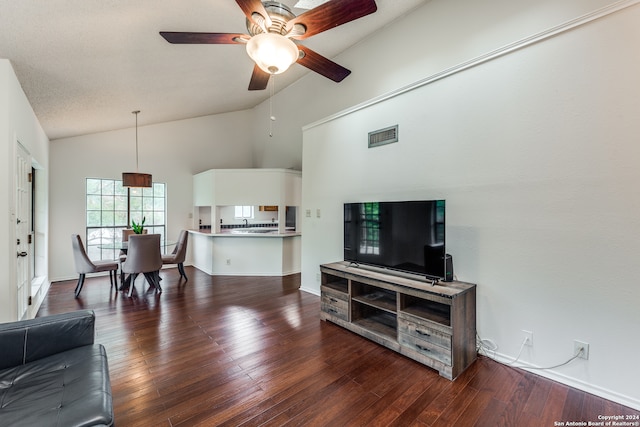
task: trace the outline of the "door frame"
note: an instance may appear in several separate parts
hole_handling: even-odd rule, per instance
[[[15,242],[15,252],[16,256],[13,267],[14,275],[11,281],[15,294],[14,302],[16,321],[29,317],[29,306],[32,302],[31,291],[32,273],[31,268],[32,264],[33,250],[31,231],[32,221],[31,205],[32,189],[31,185],[32,177],[32,164],[30,152],[18,139],[14,138],[13,202],[14,224],[13,242]],[[21,256],[20,253],[26,253],[26,256]]]

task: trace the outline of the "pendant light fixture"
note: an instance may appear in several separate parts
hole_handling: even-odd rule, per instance
[[[136,118],[136,135],[135,139],[136,145],[136,172],[122,173],[122,177],[123,187],[152,187],[152,174],[138,173],[138,115],[141,111],[137,110],[132,112]]]

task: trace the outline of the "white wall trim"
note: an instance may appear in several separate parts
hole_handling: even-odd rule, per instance
[[[480,65],[556,36],[587,24],[640,3],[640,0],[620,0],[602,8],[548,29],[524,38],[474,58],[436,73],[410,84],[366,101],[304,126],[303,131],[322,125],[353,113],[435,82],[466,70]]]
[[[35,295],[31,295],[33,304],[28,308],[28,318],[35,318],[43,302],[49,291],[51,284],[52,283],[45,278],[47,277],[39,277],[35,280],[42,282]]]
[[[315,295],[319,297],[321,296],[320,292],[317,291],[317,290],[306,287],[304,285],[300,285],[302,286],[298,289],[301,291],[303,291],[307,293]]]

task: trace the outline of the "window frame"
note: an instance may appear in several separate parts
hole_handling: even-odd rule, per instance
[[[122,240],[122,230],[130,228],[132,220],[139,224],[145,218],[144,228],[151,234],[160,234],[163,243],[166,235],[166,214],[167,208],[166,183],[153,182],[151,188],[130,188],[122,186],[122,180],[103,178],[86,178],[85,183],[85,248],[90,259],[95,260],[108,260],[117,259],[120,250],[113,248],[103,248],[102,246],[112,245]]]
[[[246,205],[237,205],[235,206],[234,207],[234,218],[237,219],[253,219],[255,216],[255,211],[254,206]],[[239,210],[240,208],[240,212],[239,214]]]

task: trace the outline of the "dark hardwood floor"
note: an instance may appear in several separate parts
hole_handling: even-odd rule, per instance
[[[334,325],[319,320],[320,297],[297,290],[299,275],[287,277],[212,277],[187,266],[188,282],[180,281],[177,269],[162,270],[164,293],[156,294],[139,278],[132,298],[110,290],[108,277],[87,278],[80,299],[74,299],[75,281],[53,283],[38,316],[83,309],[94,309],[97,315],[96,340],[106,347],[109,359],[116,423],[120,427],[142,426],[289,425],[372,426],[554,426],[567,421],[598,421],[598,415],[636,415],[640,412],[482,357],[453,382],[440,377],[437,372]]]

